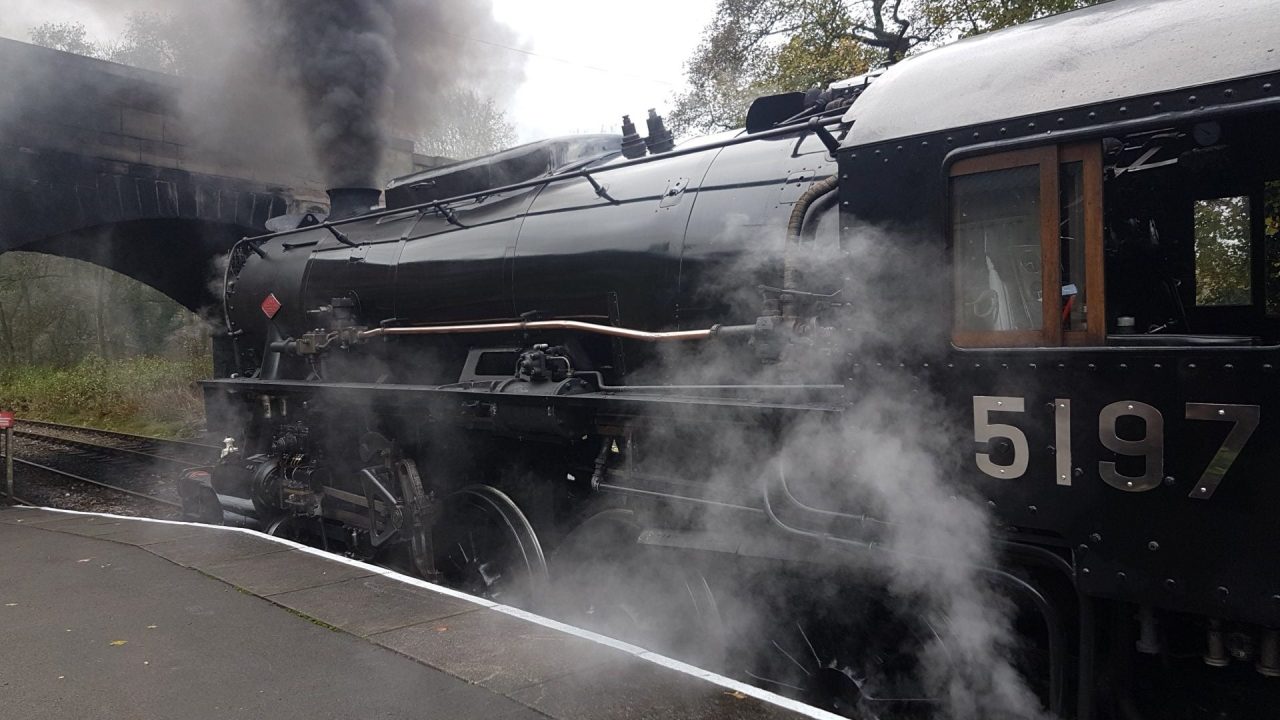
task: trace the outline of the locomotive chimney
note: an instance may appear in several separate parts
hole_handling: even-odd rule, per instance
[[[330,189],[326,191],[330,199],[330,210],[328,216],[328,221],[341,220],[369,212],[371,208],[377,204],[381,196],[381,190],[375,188],[347,187]]]

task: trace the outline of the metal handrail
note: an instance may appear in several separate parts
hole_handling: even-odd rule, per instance
[[[843,123],[840,117],[818,118],[757,133],[742,135],[715,142],[673,150],[667,152],[588,169],[583,169],[482,190],[408,206],[389,209],[311,226],[246,238],[249,243],[292,234],[316,228],[326,229],[356,221],[378,218],[393,214],[434,209],[442,212],[443,205],[520,190],[572,179],[586,179],[596,185],[591,176],[610,171],[637,166],[664,159],[683,156],[763,140],[785,136],[804,131],[816,132],[825,136],[823,142],[831,150],[827,126]],[[413,184],[406,187],[417,187]]]

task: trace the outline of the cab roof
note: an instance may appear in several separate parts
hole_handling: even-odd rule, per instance
[[[842,145],[858,146],[1115,100],[1193,87],[1280,70],[1280,7],[1275,0],[1114,0],[967,39],[907,59],[891,67],[866,90],[843,117],[854,124]]]

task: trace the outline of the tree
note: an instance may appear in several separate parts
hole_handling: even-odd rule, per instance
[[[466,159],[492,153],[510,146],[515,141],[515,130],[491,98],[484,97],[468,89],[450,91],[439,104],[441,115],[426,120],[425,127],[416,131],[416,151],[426,154],[461,159]]]
[[[924,0],[923,14],[938,26],[957,31],[962,36],[969,36],[1022,23],[1045,16],[1089,6],[1107,0]]]
[[[685,68],[689,90],[677,95],[670,121],[676,133],[709,132],[740,126],[750,101],[762,94],[805,89],[859,74],[884,63],[897,61],[913,51],[965,36],[1005,27],[1056,12],[1078,8],[1104,0],[719,0],[717,11]]]
[[[129,14],[123,35],[115,42],[94,42],[88,39],[86,27],[80,22],[59,23],[49,22],[36,26],[28,32],[33,44],[164,73],[181,75],[193,65],[191,54],[196,47],[193,30],[174,15],[164,16],[144,12]]]
[[[41,46],[81,55],[95,57],[101,57],[102,49],[96,44],[88,40],[86,28],[83,23],[75,22],[65,23],[48,22],[31,29],[29,35],[32,43]]]
[[[1248,305],[1251,301],[1251,241],[1249,197],[1240,196],[1196,201],[1194,213],[1195,261],[1195,293],[1197,306]]]
[[[739,125],[752,98],[775,90],[779,47],[789,42],[802,28],[813,27],[818,18],[826,16],[832,27],[811,31],[818,36],[829,36],[846,28],[842,14],[833,18],[820,12],[812,12],[814,6],[840,4],[840,0],[720,0],[714,18],[705,30],[700,44],[685,66],[689,90],[678,96],[670,118],[671,129],[678,134],[693,131],[709,132]],[[798,66],[809,63],[797,63],[790,66],[793,74]],[[815,52],[814,57],[821,63],[823,58]],[[807,75],[816,69],[807,67]],[[796,45],[806,45],[801,38]]]

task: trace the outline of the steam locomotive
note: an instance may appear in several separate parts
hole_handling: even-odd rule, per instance
[[[393,180],[378,210],[379,190],[334,189],[329,215],[277,218],[275,234],[241,241],[230,254],[224,293],[230,373],[204,384],[210,425],[229,437],[219,465],[187,472],[180,484],[190,518],[245,525],[404,568],[436,581],[651,643],[856,718],[944,714],[945,699],[923,679],[913,643],[950,639],[862,571],[901,529],[883,494],[916,466],[888,466],[875,478],[840,473],[859,458],[826,428],[866,429],[931,448],[951,491],[987,509],[995,562],[979,572],[1009,598],[1020,643],[1015,663],[1044,707],[1058,717],[1273,718],[1280,705],[1280,538],[1275,416],[1280,348],[1280,66],[1274,2],[1239,0],[1225,10],[1197,0],[1117,0],[949,45],[824,89],[762,97],[750,106],[745,129],[675,145],[655,114],[643,139],[627,119],[623,134],[554,139]],[[917,409],[927,423],[900,422]]]

